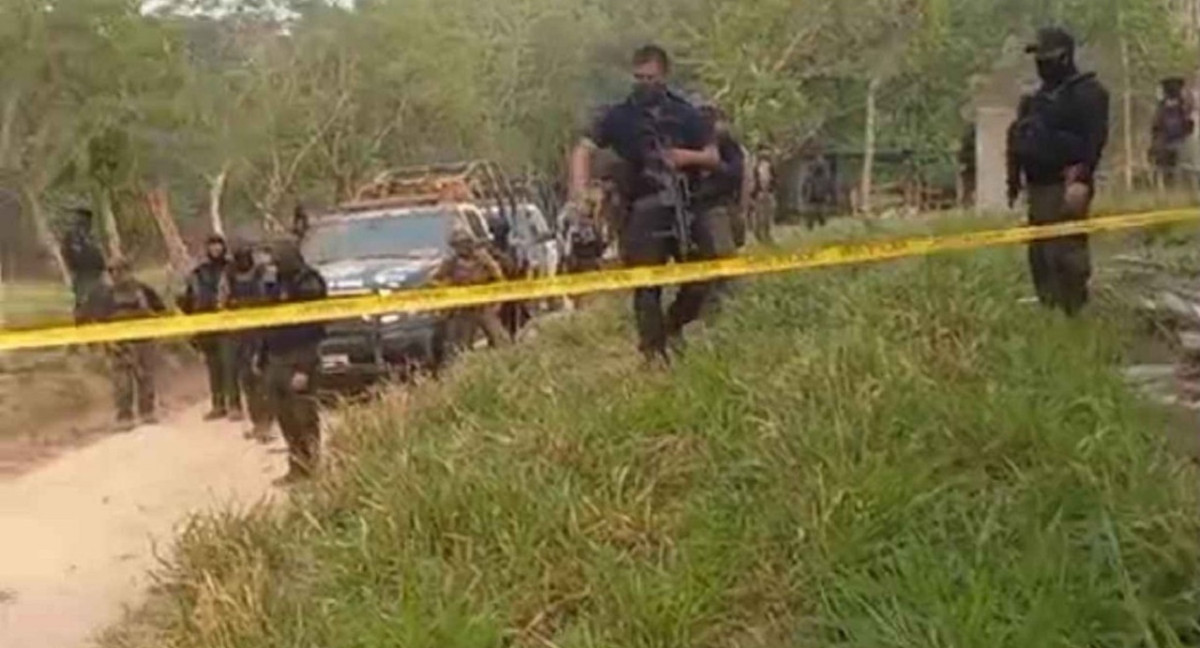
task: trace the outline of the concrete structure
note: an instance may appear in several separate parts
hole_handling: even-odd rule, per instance
[[[1007,42],[990,73],[975,77],[971,83],[974,100],[966,112],[976,125],[976,181],[975,206],[977,211],[986,212],[1007,209],[1006,162],[1007,130],[1015,117],[1017,104],[1022,93],[1032,85],[1034,73],[1029,58],[1022,52],[1026,40],[1013,37]]]
[[[977,172],[975,198],[976,211],[986,212],[1007,209],[1007,185],[1006,150],[1007,130],[1017,114],[1013,106],[981,106],[976,109],[976,166]]]

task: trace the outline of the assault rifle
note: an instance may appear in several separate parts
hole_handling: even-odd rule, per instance
[[[667,154],[674,144],[667,135],[670,123],[659,106],[649,106],[644,109],[643,130],[642,136],[646,146],[642,167],[642,176],[647,185],[656,188],[654,193],[639,200],[639,204],[670,209],[674,212],[671,230],[660,235],[673,238],[677,244],[681,260],[685,260],[690,256],[692,244],[692,216],[688,208],[689,198],[686,177],[668,163]]]

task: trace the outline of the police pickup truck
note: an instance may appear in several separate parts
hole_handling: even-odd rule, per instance
[[[418,178],[407,185],[391,181],[385,189],[361,190],[355,201],[314,217],[301,245],[306,259],[326,280],[331,297],[385,294],[427,286],[434,272],[450,252],[448,238],[454,228],[468,229],[481,243],[494,241],[494,233],[489,223],[488,208],[465,184],[466,173],[452,173],[460,168],[423,168],[398,172],[399,177]],[[385,378],[404,379],[414,370],[435,368],[443,358],[441,316],[437,313],[396,313],[330,322],[327,326],[327,336],[319,348],[323,389],[338,391],[359,388]]]

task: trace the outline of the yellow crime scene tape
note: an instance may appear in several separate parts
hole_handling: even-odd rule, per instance
[[[1116,231],[1200,220],[1200,209],[1193,208],[1113,216],[1038,227],[1029,226],[957,234],[838,244],[792,253],[741,256],[727,259],[585,273],[482,285],[418,289],[194,315],[173,315],[100,324],[54,326],[40,329],[0,331],[0,351],[171,337],[402,313],[415,313],[495,303],[549,298],[692,282],[872,262],[1027,242],[1068,235]]]

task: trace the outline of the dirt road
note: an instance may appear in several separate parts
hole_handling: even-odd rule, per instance
[[[239,423],[202,423],[203,407],[194,406],[171,415],[163,424],[107,438],[65,455],[31,472],[0,482],[0,646],[7,648],[72,648],[89,645],[89,637],[120,618],[125,606],[138,603],[148,583],[147,571],[155,566],[155,552],[168,550],[177,527],[192,513],[227,505],[248,506],[264,498],[280,497],[269,483],[283,472],[285,464],[282,441],[266,447],[243,440]]]

